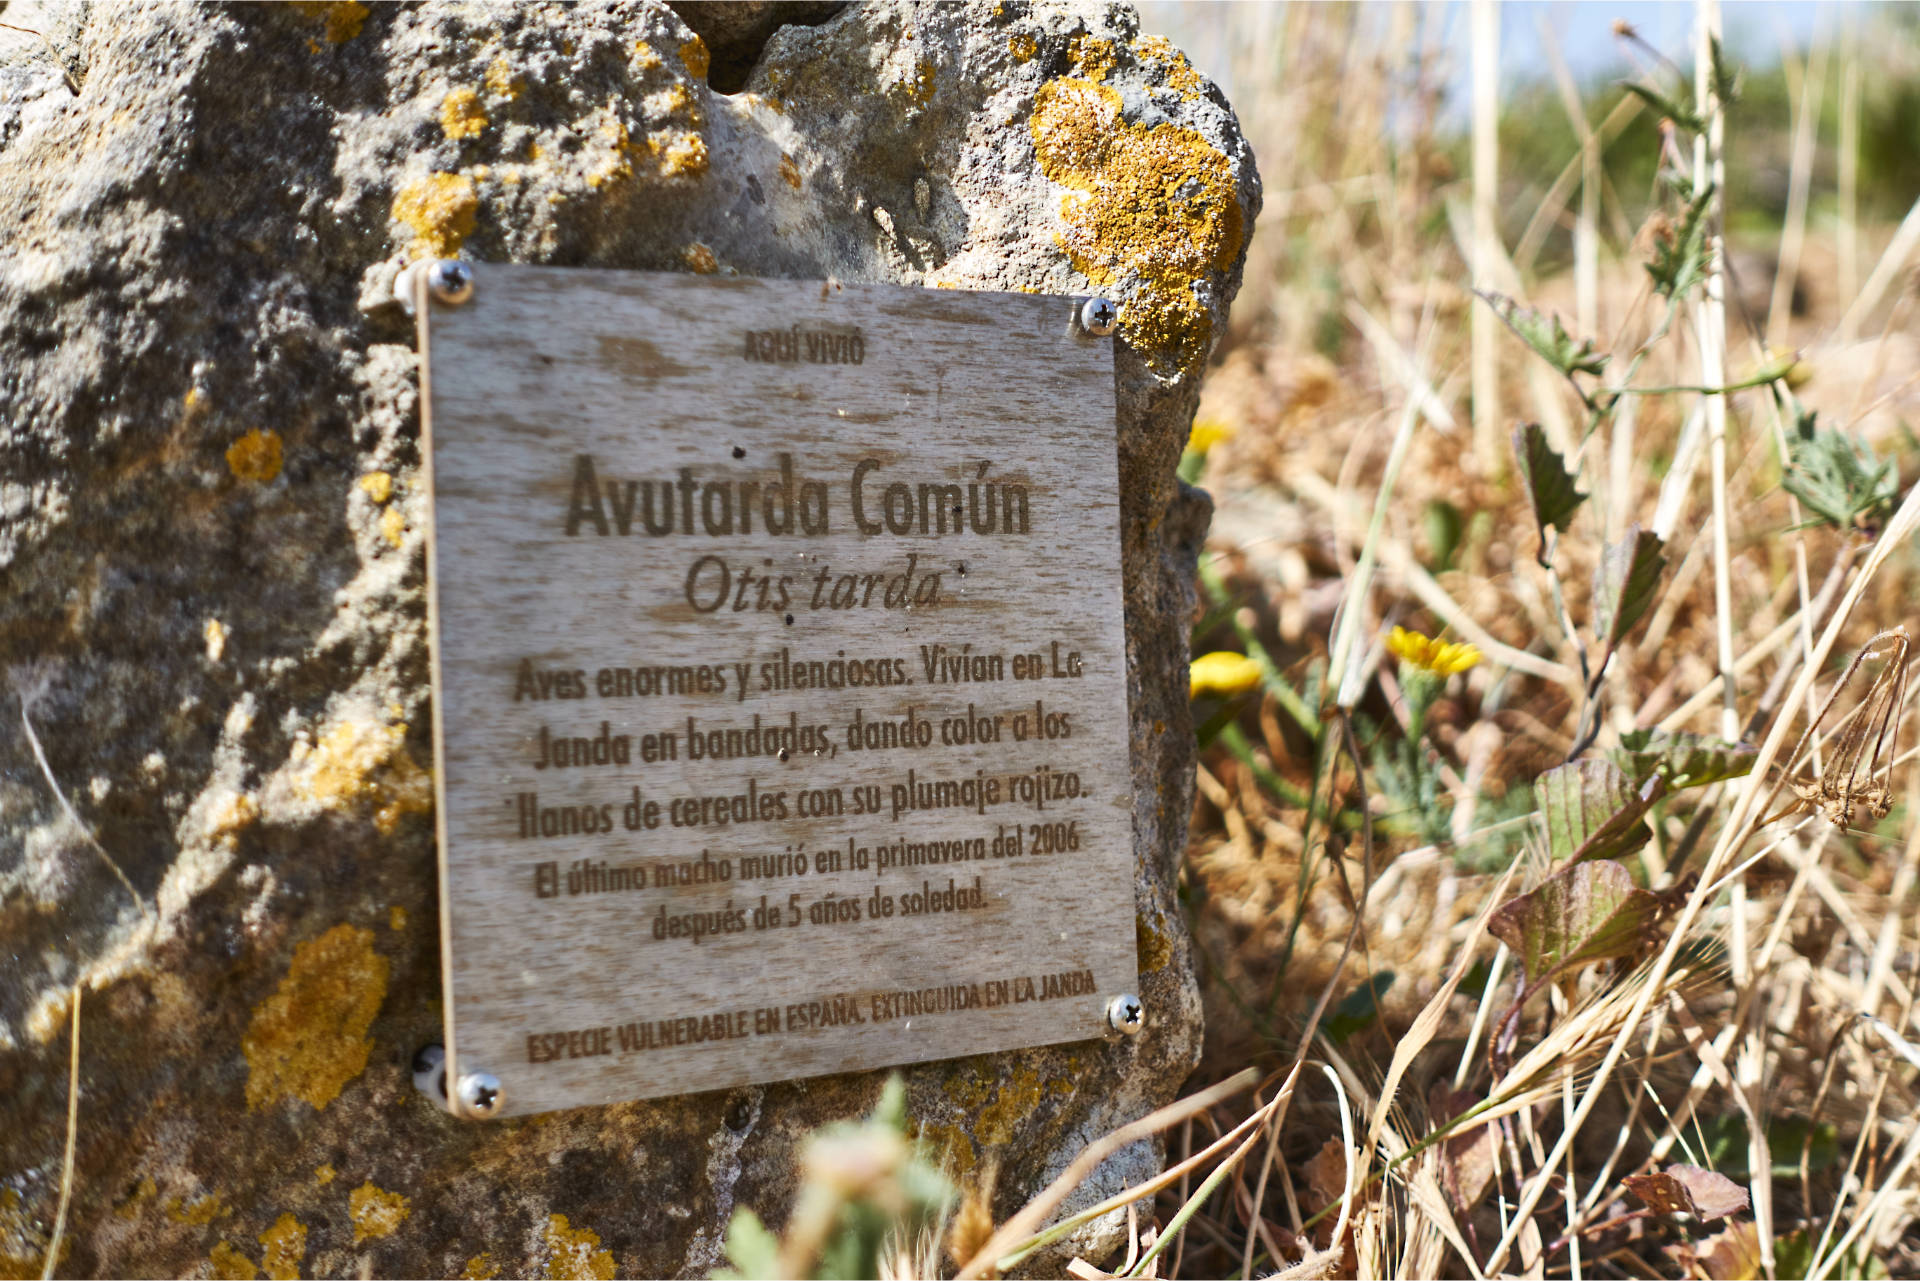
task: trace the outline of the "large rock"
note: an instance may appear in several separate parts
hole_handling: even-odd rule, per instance
[[[965,1180],[998,1166],[997,1214],[1006,1215],[1096,1136],[1172,1097],[1197,1059],[1200,1013],[1173,884],[1191,796],[1185,636],[1206,501],[1173,478],[1212,336],[1221,331],[1259,199],[1253,161],[1219,92],[1119,6],[862,5],[773,31],[735,96],[709,89],[705,45],[660,5],[249,6],[10,4],[0,41],[0,718],[0,1275],[37,1274],[60,1198],[73,992],[83,989],[74,1192],[60,1266],[67,1273],[702,1274],[716,1264],[733,1207],[786,1212],[797,1136],[872,1105],[878,1074],[820,1079],[491,1124],[454,1121],[413,1089],[409,1061],[441,1034],[416,396],[409,321],[390,304],[392,275],[409,255],[1115,295],[1124,302],[1118,382],[1144,1036],[925,1065],[907,1072],[916,1127]],[[1110,1160],[1082,1199],[1148,1173],[1160,1153],[1143,1143]],[[1075,1245],[1096,1253],[1118,1233],[1110,1219]]]

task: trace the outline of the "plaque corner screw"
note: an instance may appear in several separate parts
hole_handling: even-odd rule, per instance
[[[1103,337],[1112,334],[1117,326],[1118,308],[1114,302],[1104,297],[1094,297],[1085,301],[1080,308],[1080,321],[1084,330],[1091,335]]]
[[[485,1119],[498,1114],[503,1102],[501,1082],[494,1075],[484,1072],[473,1072],[462,1075],[458,1084],[458,1094],[461,1105],[469,1115]]]
[[[1108,1022],[1115,1030],[1128,1036],[1136,1035],[1144,1028],[1145,1016],[1144,1007],[1139,997],[1132,993],[1122,993],[1112,998],[1108,1004],[1107,1011]]]
[[[430,292],[439,302],[457,306],[471,299],[474,287],[474,274],[470,264],[456,259],[440,259],[432,263],[428,270],[427,281]]]

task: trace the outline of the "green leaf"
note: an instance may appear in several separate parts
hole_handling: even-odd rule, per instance
[[[1539,557],[1545,556],[1545,531],[1550,525],[1564,535],[1569,530],[1573,516],[1588,496],[1577,490],[1574,476],[1566,467],[1559,453],[1547,442],[1544,430],[1538,423],[1528,423],[1513,429],[1512,440],[1517,465],[1531,498],[1540,545]]]
[[[1571,864],[1594,858],[1621,858],[1643,846],[1652,836],[1642,818],[1664,792],[1664,785],[1654,777],[1637,789],[1613,762],[1588,757],[1542,773],[1536,781],[1536,793],[1546,826],[1550,856],[1558,863]]]
[[[1658,293],[1667,298],[1676,298],[1683,295],[1704,278],[1708,252],[1708,208],[1714,192],[1713,184],[1708,184],[1705,188],[1689,198],[1678,223],[1660,232],[1654,237],[1653,260],[1645,265],[1653,279]]]
[[[1378,1022],[1380,1015],[1379,1002],[1395,983],[1396,975],[1391,971],[1381,971],[1371,975],[1358,987],[1335,1006],[1324,1021],[1323,1030],[1330,1039],[1340,1042]]]
[[[1518,337],[1564,376],[1579,372],[1597,376],[1602,373],[1609,359],[1588,339],[1576,340],[1567,333],[1557,314],[1548,315],[1522,305],[1507,296],[1484,290],[1476,290],[1479,295]]]
[[[1581,862],[1552,875],[1533,891],[1502,904],[1491,917],[1488,929],[1520,958],[1531,991],[1545,980],[1606,960],[1631,957],[1652,940],[1660,909],[1658,897],[1634,885],[1630,874],[1619,863],[1604,861]]]
[[[1640,781],[1657,775],[1670,789],[1685,789],[1744,776],[1750,772],[1758,750],[1750,743],[1731,743],[1712,735],[1654,730],[1638,730],[1621,734],[1621,745],[1611,756],[1629,778]]]
[[[1691,132],[1698,133],[1704,129],[1704,122],[1688,100],[1676,101],[1668,98],[1652,87],[1629,81],[1621,81],[1621,87],[1642,100],[1659,116],[1673,121],[1675,125]]]
[[[1709,35],[1710,69],[1712,93],[1723,109],[1737,103],[1741,95],[1741,89],[1739,69],[1724,61],[1722,45],[1718,37]]]
[[[1465,530],[1465,519],[1457,506],[1443,499],[1429,500],[1423,510],[1423,524],[1432,559],[1427,568],[1434,573],[1445,573],[1451,569]]]
[[[1607,547],[1595,569],[1593,589],[1594,631],[1597,639],[1609,653],[1625,638],[1653,604],[1667,560],[1662,539],[1635,524],[1630,526],[1619,543]]]
[[[1870,447],[1839,430],[1819,430],[1812,412],[1803,412],[1797,417],[1795,433],[1788,441],[1789,459],[1782,483],[1803,505],[1831,525],[1842,530],[1883,523],[1898,493],[1893,460],[1879,461]]]
[[[712,1274],[716,1281],[775,1281],[780,1275],[778,1265],[779,1241],[752,1210],[743,1207],[735,1210],[729,1224],[726,1240],[726,1250],[731,1268],[717,1270]]]

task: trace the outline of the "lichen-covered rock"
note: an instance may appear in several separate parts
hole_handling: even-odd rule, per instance
[[[699,1275],[714,1267],[735,1205],[780,1217],[791,1203],[793,1144],[812,1125],[868,1110],[879,1076],[836,1077],[484,1125],[454,1121],[413,1090],[409,1060],[440,1031],[417,401],[409,322],[391,304],[393,277],[409,255],[1058,292],[1100,291],[1120,299],[1119,422],[1144,1036],[925,1065],[907,1072],[916,1127],[963,1180],[998,1167],[997,1212],[1007,1214],[1094,1138],[1173,1096],[1197,1056],[1200,1016],[1173,882],[1191,796],[1185,633],[1206,502],[1173,478],[1210,342],[1221,330],[1259,199],[1252,159],[1219,92],[1121,6],[870,4],[774,31],[733,96],[709,88],[707,47],[673,11],[650,3],[205,6],[13,2],[0,41],[0,738],[0,1276],[39,1272],[60,1193],[73,993],[82,990],[75,1190],[59,1266],[69,1273]],[[1109,1161],[1081,1201],[1147,1173],[1159,1154],[1143,1143]],[[1091,1253],[1116,1239],[1110,1220],[1075,1243]]]

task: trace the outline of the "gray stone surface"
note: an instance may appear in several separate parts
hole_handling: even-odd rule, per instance
[[[1191,795],[1184,638],[1207,503],[1173,478],[1211,336],[1221,331],[1260,196],[1253,161],[1220,94],[1121,6],[988,3],[874,4],[771,33],[742,93],[714,93],[693,31],[658,4],[196,7],[13,2],[0,31],[0,1088],[0,1276],[37,1274],[59,1200],[72,991],[84,988],[76,1174],[62,1272],[195,1274],[703,1274],[718,1262],[725,1219],[740,1204],[780,1217],[791,1202],[793,1143],[813,1124],[867,1110],[878,1075],[828,1078],[490,1125],[455,1122],[413,1091],[408,1062],[440,1030],[417,405],[409,323],[386,299],[407,254],[1113,295],[1124,302],[1118,372],[1142,986],[1153,1024],[1134,1042],[1083,1044],[927,1065],[908,1072],[915,1126],[965,1180],[997,1164],[1003,1217],[1098,1135],[1172,1097],[1199,1053],[1199,1006],[1173,886]],[[1084,1195],[1112,1191],[1159,1159],[1144,1143],[1111,1160]],[[1095,1254],[1120,1231],[1110,1219],[1075,1244]]]

